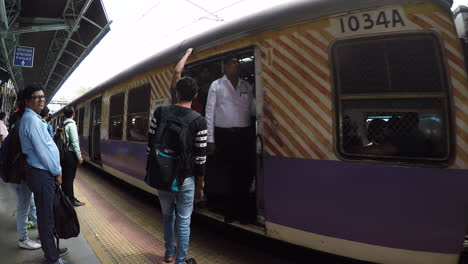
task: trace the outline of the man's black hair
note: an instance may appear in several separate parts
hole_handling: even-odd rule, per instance
[[[42,87],[42,86],[35,84],[31,85],[28,85],[23,91],[21,95],[22,99],[26,100],[31,99],[33,93],[38,92],[36,91],[45,90]]]
[[[223,58],[223,64],[227,64],[228,63],[234,59],[237,59],[238,61],[239,57],[235,54],[233,53],[230,53],[226,54]]]
[[[71,118],[72,116],[75,112],[73,106],[69,106],[65,107],[65,108],[63,112],[66,118]]]
[[[177,93],[178,91],[179,97],[179,101],[184,101],[188,102],[193,100],[198,90],[198,86],[196,80],[190,77],[184,77],[177,81],[176,88]]]
[[[41,111],[40,115],[42,118],[46,117],[49,113],[50,111],[48,107],[46,106],[45,105],[42,111]]]
[[[0,112],[0,120],[2,120],[6,117],[6,113],[4,112]]]

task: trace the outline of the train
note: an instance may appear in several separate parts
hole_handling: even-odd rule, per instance
[[[225,54],[234,53],[239,57],[242,77],[254,86],[256,101],[256,170],[254,192],[258,223],[250,225],[230,224],[261,235],[315,250],[375,263],[458,263],[468,221],[468,82],[464,51],[468,42],[456,27],[450,1],[438,0],[317,0],[291,2],[238,20],[181,42],[116,75],[70,103],[75,109],[82,153],[86,162],[156,196],[158,192],[145,184],[147,130],[152,113],[158,106],[171,104],[170,82],[174,66],[189,47],[196,51],[188,60],[184,73],[197,79],[200,89],[223,75],[222,59]],[[215,193],[226,187],[215,175],[207,175],[208,187]],[[222,214],[209,208],[198,208],[197,213],[222,221]],[[53,117],[52,123],[57,127],[64,119],[59,110]],[[467,16],[466,8],[460,8],[457,14]],[[203,71],[208,72],[208,78],[200,78]]]

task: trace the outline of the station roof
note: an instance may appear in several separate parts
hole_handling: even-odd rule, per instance
[[[110,23],[101,0],[0,0],[0,65],[5,71],[0,72],[0,78],[3,82],[10,77],[17,91],[32,83],[42,84],[48,102],[74,70],[97,44],[110,30]],[[18,46],[31,47],[35,49],[31,67],[14,66],[14,61],[18,64],[24,64],[24,58],[17,54],[15,58],[15,51]],[[8,72],[8,77],[4,72]]]

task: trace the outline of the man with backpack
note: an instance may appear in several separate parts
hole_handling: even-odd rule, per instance
[[[60,249],[55,245],[54,234],[55,225],[54,214],[54,202],[56,185],[62,185],[62,177],[59,153],[57,147],[52,139],[43,123],[40,113],[44,107],[45,103],[44,91],[42,87],[37,85],[30,85],[25,88],[23,92],[26,108],[24,113],[19,123],[19,135],[21,143],[22,151],[26,156],[27,165],[26,174],[26,181],[30,189],[33,193],[37,210],[38,228],[43,251],[48,262],[54,264],[70,264],[59,257],[68,253],[68,248]]]
[[[64,110],[65,120],[63,124],[63,132],[65,135],[67,149],[62,153],[63,157],[61,161],[61,165],[63,169],[63,181],[62,188],[66,196],[67,196],[74,206],[82,206],[86,204],[77,199],[74,195],[74,191],[73,186],[77,168],[78,164],[83,164],[83,159],[81,155],[77,127],[75,121],[73,120],[75,116],[74,108],[71,106],[67,106]]]
[[[158,193],[163,216],[165,248],[166,248],[164,261],[170,263],[175,259],[175,264],[197,264],[194,259],[186,259],[188,250],[190,231],[190,222],[195,196],[199,199],[203,198],[204,179],[206,156],[207,124],[203,117],[191,109],[192,100],[196,96],[198,88],[195,80],[185,76],[177,82],[176,87],[177,104],[159,107],[155,110],[150,125],[148,137],[148,145],[149,151],[146,183],[158,189]],[[177,248],[174,247],[174,228],[177,232]]]

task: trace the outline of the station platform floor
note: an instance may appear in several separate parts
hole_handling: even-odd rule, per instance
[[[160,208],[157,198],[101,172],[90,165],[79,167],[75,183],[75,196],[87,205],[75,208],[80,221],[81,233],[79,237],[60,241],[61,247],[68,247],[71,251],[63,258],[75,264],[115,263],[130,264],[163,263],[164,252],[163,231]],[[200,215],[193,215],[192,219],[189,252],[189,257],[195,258],[199,264],[257,264],[261,263],[278,264],[312,263],[349,264],[362,263],[356,261],[305,250],[288,250],[288,245],[280,244],[250,232],[246,232]],[[15,225],[16,195],[9,185],[0,180],[0,250],[0,264],[21,264],[46,263],[41,249],[32,251],[19,248]],[[37,240],[38,235],[36,230],[31,230],[30,239]]]

